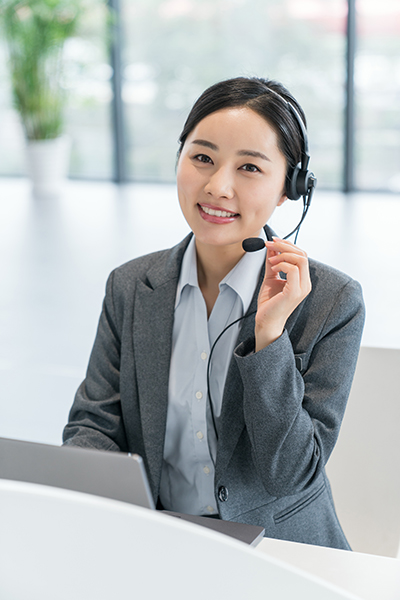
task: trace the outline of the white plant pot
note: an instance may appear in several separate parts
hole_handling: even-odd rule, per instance
[[[55,139],[28,141],[26,146],[27,164],[27,171],[32,183],[32,188],[33,194],[37,197],[57,197],[62,194],[67,182],[67,178],[69,167],[71,141],[69,136],[64,135]]]

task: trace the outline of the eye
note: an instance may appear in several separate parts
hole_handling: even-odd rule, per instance
[[[213,164],[211,158],[208,156],[204,154],[198,154],[194,156],[193,159],[202,163],[209,164]]]
[[[253,164],[246,164],[242,166],[241,169],[247,172],[253,173],[260,172],[262,171],[255,165]]]

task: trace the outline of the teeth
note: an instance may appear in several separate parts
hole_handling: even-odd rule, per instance
[[[208,214],[212,216],[223,217],[231,217],[235,216],[236,213],[226,212],[227,211],[214,210],[207,207],[201,206],[202,210],[207,214]]]

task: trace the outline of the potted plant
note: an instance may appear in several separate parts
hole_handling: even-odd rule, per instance
[[[33,183],[34,194],[41,196],[58,194],[67,175],[69,158],[69,138],[64,135],[64,113],[65,93],[62,85],[63,49],[65,40],[76,33],[82,10],[82,0],[0,0],[0,15],[8,47],[12,89],[15,106],[20,115],[27,143],[27,168]]]

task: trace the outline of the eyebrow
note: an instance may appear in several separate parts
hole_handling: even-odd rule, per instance
[[[262,159],[266,161],[271,162],[271,161],[266,155],[262,153],[257,151],[249,150],[246,149],[238,151],[238,156],[249,156]],[[219,150],[218,146],[211,142],[206,140],[201,139],[197,139],[192,142],[192,144],[195,144],[212,149],[214,152]]]
[[[209,141],[200,139],[197,139],[192,142],[192,144],[202,145],[201,146],[207,147],[215,151],[218,151],[218,146]]]
[[[253,157],[260,158],[269,162],[271,162],[271,161],[266,155],[262,153],[257,151],[247,150],[242,150],[238,152],[239,157],[240,156],[249,156]]]

